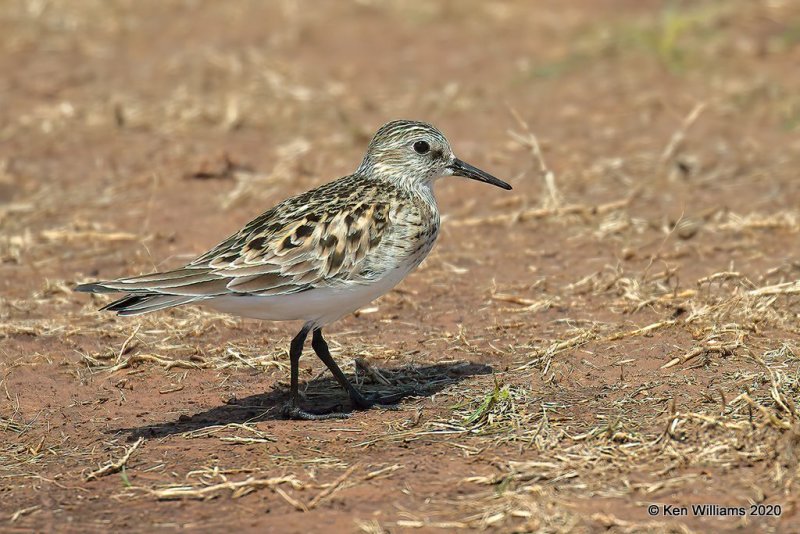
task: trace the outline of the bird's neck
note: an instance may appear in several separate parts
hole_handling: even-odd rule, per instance
[[[433,191],[433,184],[437,177],[426,179],[422,179],[418,176],[412,176],[397,172],[394,168],[377,163],[365,160],[355,173],[370,181],[382,182],[391,187],[396,188],[415,198],[418,198],[428,204],[435,210],[437,210],[436,200]]]
[[[403,191],[411,197],[419,200],[430,206],[434,212],[438,212],[438,208],[433,189],[433,185],[434,179],[428,180],[420,180],[418,177],[412,178],[401,175],[391,176],[386,178],[394,187]]]

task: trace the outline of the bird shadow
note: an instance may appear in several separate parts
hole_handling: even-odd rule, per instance
[[[492,374],[493,368],[488,365],[464,361],[421,366],[409,365],[397,368],[381,368],[371,366],[362,360],[356,359],[356,375],[348,374],[348,379],[366,395],[375,394],[384,395],[410,391],[402,397],[429,397],[449,386],[476,375]],[[111,432],[129,433],[128,440],[141,438],[158,438],[195,431],[212,426],[225,425],[233,423],[251,423],[272,420],[284,420],[283,409],[289,399],[288,389],[277,384],[270,392],[232,399],[225,404],[193,415],[181,415],[176,420],[130,428],[119,428]],[[340,412],[348,415],[354,411],[345,392],[332,377],[314,379],[305,383],[303,408],[313,413]]]

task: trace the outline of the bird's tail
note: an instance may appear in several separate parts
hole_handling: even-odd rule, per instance
[[[138,315],[189,303],[204,298],[198,296],[145,293],[129,294],[105,306],[101,310],[113,311],[122,316]],[[78,285],[75,289],[77,291],[95,293],[109,293],[117,292],[121,290],[104,286],[102,282]]]
[[[152,273],[109,281],[101,281],[79,285],[74,289],[77,291],[95,293],[109,293],[120,292],[128,294],[100,309],[116,312],[120,315],[138,315],[206,299],[226,292],[226,280],[212,273],[212,269],[204,267],[185,267],[169,271]]]

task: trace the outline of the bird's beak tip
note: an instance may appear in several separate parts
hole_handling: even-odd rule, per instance
[[[508,191],[512,189],[511,185],[463,161],[456,158],[448,167],[454,176],[460,176],[497,186]]]

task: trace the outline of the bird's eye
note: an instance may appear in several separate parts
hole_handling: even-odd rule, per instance
[[[419,154],[427,154],[430,150],[430,146],[428,142],[420,140],[421,141],[416,141],[413,145],[413,149]]]

